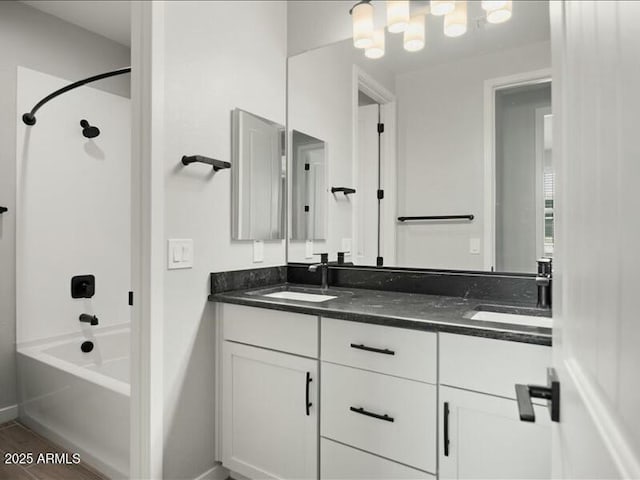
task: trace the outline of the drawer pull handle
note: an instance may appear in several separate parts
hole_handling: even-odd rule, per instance
[[[372,347],[367,346],[362,344],[356,344],[352,343],[350,344],[351,348],[367,351],[377,353],[389,355],[395,355],[395,352],[391,350],[387,349],[383,349]]]
[[[312,381],[310,374],[310,372],[306,372],[306,380],[305,401],[305,407],[306,415],[309,416],[310,414],[310,408],[313,404],[309,401],[310,397],[310,395],[309,386]]]
[[[450,415],[449,406],[449,402],[444,402],[444,429],[443,427],[444,433],[444,439],[443,443],[444,449],[444,456],[449,456],[449,413]]]
[[[390,422],[394,422],[394,418],[386,414],[382,415],[374,413],[367,411],[363,408],[359,408],[351,406],[350,411],[367,416],[381,420],[387,421]]]

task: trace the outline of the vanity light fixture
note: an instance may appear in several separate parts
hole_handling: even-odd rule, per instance
[[[497,9],[504,7],[507,2],[507,0],[482,0],[481,2],[481,6],[483,10],[489,11]]]
[[[410,52],[415,52],[424,48],[425,42],[425,14],[412,16],[407,28],[404,33],[404,49]]]
[[[488,2],[483,2],[483,8],[487,9],[487,22],[494,24],[502,23],[510,19],[512,15],[512,0],[502,2],[498,1]],[[485,8],[484,3],[495,4],[501,4],[490,8]]]
[[[430,0],[430,10],[433,15],[438,16],[442,16],[450,13],[454,11],[455,5],[455,1],[451,0]]]
[[[387,0],[387,28],[390,33],[400,33],[405,31],[408,26],[410,18],[410,6],[408,0]]]
[[[429,6],[421,6],[411,15],[410,0],[387,0],[386,5],[387,30],[391,33],[404,33],[403,40],[404,49],[410,52],[414,52],[424,49],[425,41],[426,15],[444,16],[444,34],[449,37],[458,37],[464,35],[467,31],[468,25],[467,0],[430,0]],[[363,49],[366,57],[376,59],[383,57],[385,53],[385,28],[374,29],[374,8],[370,0],[361,0],[353,6],[349,12],[352,17],[353,35],[353,41],[356,48]],[[511,19],[513,0],[481,0],[481,6],[486,12],[486,22],[495,24],[504,22]]]
[[[444,34],[449,37],[458,37],[467,32],[467,1],[456,1],[454,10],[445,16],[444,21]]]
[[[373,7],[371,4],[371,0],[364,0],[355,4],[350,11],[352,17],[354,46],[357,48],[370,48],[373,44],[374,25],[373,18]]]
[[[384,56],[385,50],[385,32],[383,27],[374,31],[373,40],[373,45],[365,49],[365,56],[372,59],[376,59],[380,58]]]

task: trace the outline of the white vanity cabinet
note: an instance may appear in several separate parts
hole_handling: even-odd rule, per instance
[[[413,478],[429,478],[436,473],[437,412],[437,334],[433,333],[333,319],[322,317],[321,322],[321,437],[322,435],[320,479]]]
[[[490,478],[495,479],[550,479],[551,431],[549,413],[543,400],[534,400],[536,423],[520,422],[514,387],[516,383],[546,385],[546,369],[551,363],[551,348],[544,346],[471,336],[423,331],[221,303],[219,307],[221,326],[220,442],[223,466],[249,479],[394,480],[416,480]]]
[[[472,479],[481,478],[504,479],[540,479],[551,478],[551,424],[549,412],[544,401],[534,400],[536,423],[520,422],[514,387],[515,383],[546,385],[546,369],[551,363],[551,351],[550,347],[476,337],[440,333],[440,378],[438,416],[440,437],[439,446],[439,479]]]
[[[220,309],[223,316],[222,335],[222,460],[225,467],[246,477],[256,479],[318,479],[318,396],[319,386],[317,351],[317,317],[225,304]]]

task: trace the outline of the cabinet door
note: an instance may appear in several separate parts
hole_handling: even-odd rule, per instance
[[[534,405],[536,419],[535,423],[520,421],[516,400],[440,386],[439,417],[440,431],[439,454],[439,479],[541,479],[550,478],[551,466],[551,431],[549,413],[546,407]]]
[[[223,449],[223,464],[233,471],[254,479],[316,479],[318,474],[318,398],[317,361],[291,355],[225,341],[223,345]]]

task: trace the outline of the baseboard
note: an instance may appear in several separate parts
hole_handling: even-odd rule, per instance
[[[18,416],[18,404],[5,407],[0,408],[0,424],[8,422],[15,420]]]
[[[224,467],[219,463],[212,468],[202,474],[193,480],[227,480],[229,477],[229,470]]]

